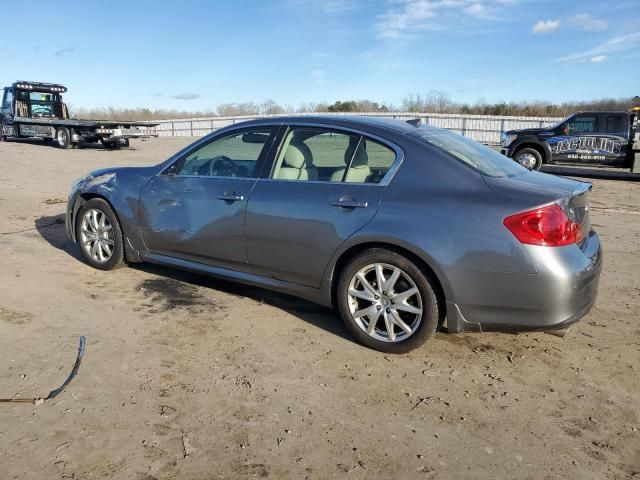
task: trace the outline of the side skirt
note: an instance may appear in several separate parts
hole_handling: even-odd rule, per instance
[[[189,271],[259,287],[299,297],[307,300],[328,307],[332,307],[328,298],[322,290],[253,274],[231,270],[153,253],[146,252],[141,255],[141,260],[161,265]]]

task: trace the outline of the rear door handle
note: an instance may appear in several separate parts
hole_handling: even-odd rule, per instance
[[[226,202],[231,202],[242,201],[244,200],[244,196],[233,193],[225,193],[223,194],[218,196],[217,198]]]
[[[353,200],[338,200],[336,201],[332,201],[331,204],[333,206],[350,209],[357,208],[368,208],[368,202],[364,202]]]

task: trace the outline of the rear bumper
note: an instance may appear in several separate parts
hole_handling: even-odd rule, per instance
[[[576,245],[564,247],[526,247],[539,271],[533,274],[508,274],[469,272],[459,272],[453,277],[455,291],[464,292],[456,296],[455,309],[448,308],[448,331],[539,331],[563,329],[579,320],[588,313],[596,301],[599,279],[602,268],[602,249],[597,235],[593,230],[581,248]]]

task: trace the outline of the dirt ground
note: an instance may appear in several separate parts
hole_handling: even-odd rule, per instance
[[[384,355],[356,344],[333,312],[292,297],[150,265],[141,265],[110,272],[95,271],[81,261],[77,248],[65,236],[62,219],[71,182],[93,169],[108,166],[158,163],[191,139],[155,139],[122,151],[91,149],[64,151],[34,143],[0,143],[0,398],[43,396],[63,382],[75,361],[79,335],[87,336],[86,353],[77,377],[59,397],[40,405],[0,403],[0,479],[233,479],[237,478],[310,479],[350,478],[499,479],[621,479],[640,478],[640,183],[593,180],[592,219],[606,250],[597,306],[562,339],[548,334],[438,334],[422,348],[403,356]]]

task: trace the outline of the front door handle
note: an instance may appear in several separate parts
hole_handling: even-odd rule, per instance
[[[362,208],[368,208],[368,202],[363,202],[355,200],[343,200],[341,199],[336,201],[332,201],[331,204],[333,206],[347,209]]]
[[[227,192],[217,197],[218,199],[223,201],[232,203],[237,201],[241,201],[245,200],[243,195],[239,195],[233,192]]]

